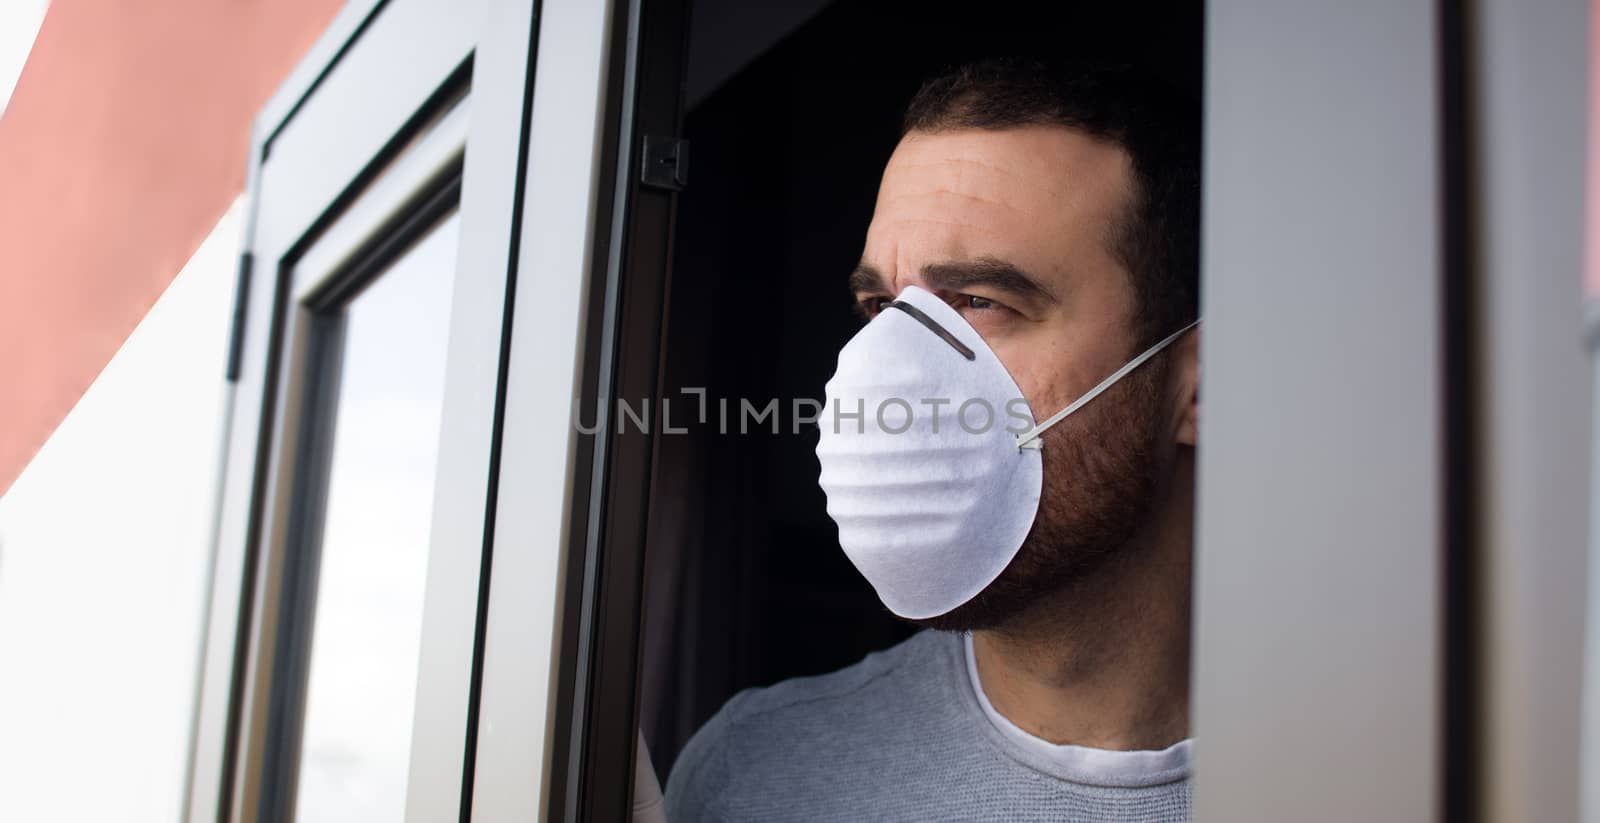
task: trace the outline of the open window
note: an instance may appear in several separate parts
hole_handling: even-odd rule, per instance
[[[1450,677],[1473,683],[1474,563],[1488,539],[1474,532],[1476,434],[1468,414],[1474,358],[1466,214],[1440,203],[1474,189],[1462,143],[1442,137],[1470,112],[1460,8],[1410,0],[1372,9],[1238,0],[1001,6],[961,3],[686,0],[362,0],[350,3],[258,118],[252,152],[209,615],[186,819],[625,820],[641,735],[663,783],[687,739],[737,690],[837,669],[908,636],[842,555],[818,485],[811,413],[842,344],[858,327],[847,289],[906,101],[934,70],[975,56],[1032,54],[1138,67],[1205,101],[1204,295],[1206,327],[1193,714],[1211,789],[1198,792],[1201,819],[1282,819],[1314,807],[1339,820],[1462,807],[1471,796],[1479,706]],[[1318,741],[1312,762],[1282,756],[1282,739]],[[1373,748],[1404,754],[1372,773]],[[1544,391],[1570,372],[1540,372]]]
[[[603,9],[553,2],[540,19],[531,0],[454,3],[375,0],[348,4],[258,117],[249,160],[249,220],[240,269],[210,608],[193,741],[186,820],[437,820],[470,817],[475,799],[489,820],[527,799],[522,779],[474,780],[475,770],[519,775],[499,736],[481,734],[483,716],[508,735],[540,739],[543,716],[506,721],[504,693],[521,691],[484,652],[497,524],[515,529],[522,512],[495,519],[502,465],[519,470],[528,462],[505,458],[501,425],[513,348],[569,353],[554,369],[573,379],[577,335],[543,342],[534,330],[515,336],[514,309],[525,242],[548,241],[522,289],[565,293],[568,311],[522,312],[526,329],[573,328],[586,301],[587,217],[594,207],[593,165],[609,30]],[[540,116],[584,124],[567,143],[527,147],[534,92],[533,65],[540,32],[565,44],[544,66],[563,81],[540,98]],[[543,193],[582,218],[575,228],[527,206],[527,178],[536,168]],[[556,599],[553,570],[532,580],[550,587],[534,617],[549,630]],[[562,483],[569,461],[532,459]],[[543,545],[554,545],[560,525],[547,520]],[[525,233],[524,218],[537,212],[546,219]],[[486,696],[485,667],[501,679]]]

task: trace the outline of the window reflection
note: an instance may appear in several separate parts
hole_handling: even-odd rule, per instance
[[[343,308],[342,348],[331,355],[338,376],[313,625],[295,815],[301,821],[397,821],[403,819],[445,370],[447,334],[459,221],[452,212]]]

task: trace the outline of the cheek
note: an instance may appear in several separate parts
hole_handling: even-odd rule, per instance
[[[995,349],[997,354],[1020,389],[1032,412],[1036,422],[1043,420],[1072,401],[1070,371],[1067,367],[1067,360],[1047,344],[1018,344]]]
[[[1117,353],[1101,339],[1087,339],[1081,335],[1058,333],[1021,336],[990,344],[1026,398],[1036,421],[1042,421],[1070,404],[1122,365]]]

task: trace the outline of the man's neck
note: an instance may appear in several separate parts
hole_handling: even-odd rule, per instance
[[[1145,533],[1091,576],[1000,628],[973,631],[973,645],[982,688],[995,709],[1029,734],[1052,742],[1121,750],[1164,749],[1188,736],[1188,706],[1192,523],[1192,462],[1183,468]]]

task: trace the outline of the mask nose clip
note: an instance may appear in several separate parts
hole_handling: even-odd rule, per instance
[[[951,346],[968,361],[976,361],[975,352],[952,333],[917,307],[902,300],[896,300],[887,304],[887,308],[894,308],[905,312]]]

